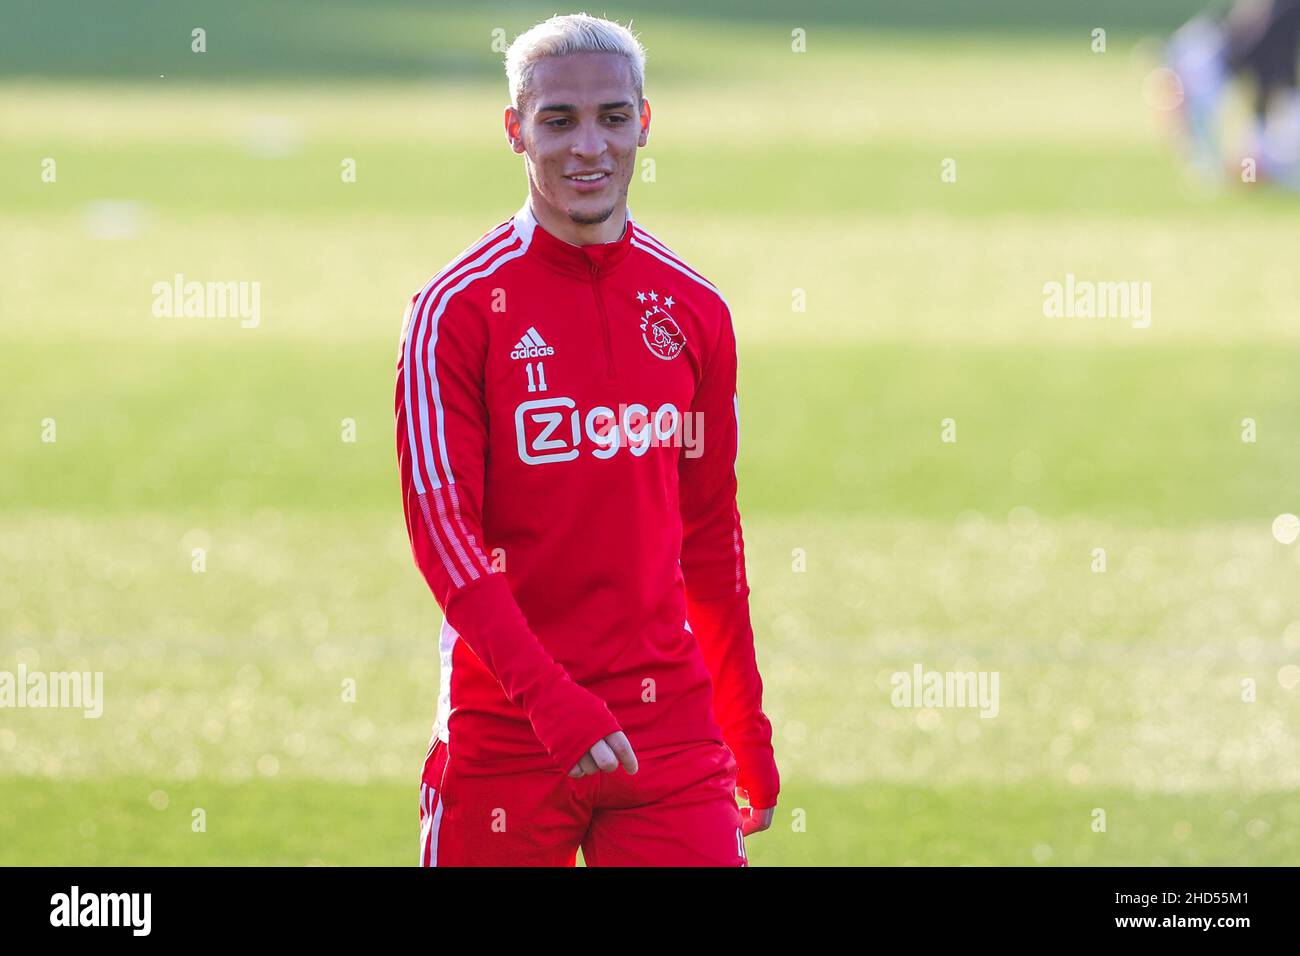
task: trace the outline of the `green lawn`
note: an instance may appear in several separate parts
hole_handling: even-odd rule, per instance
[[[998,32],[1013,3],[990,5],[988,29],[945,0],[957,19],[933,29],[896,11],[863,29],[847,3],[809,9],[810,53],[788,53],[790,23],[776,4],[751,5],[746,21],[635,14],[650,53],[655,181],[633,183],[634,216],[725,290],[740,343],[741,491],[759,655],[785,788],[773,831],[748,841],[754,864],[1300,864],[1300,546],[1273,539],[1273,518],[1300,511],[1300,275],[1292,261],[1300,202],[1262,189],[1212,194],[1189,181],[1141,94],[1155,33],[1188,4],[1158,3],[1125,21],[1122,4],[1097,8],[1114,24],[1105,56],[1046,13]],[[0,863],[412,864],[417,843],[418,776],[436,701],[438,610],[411,561],[401,517],[392,435],[392,379],[403,305],[424,279],[524,200],[523,169],[500,139],[504,89],[485,44],[492,17],[443,22],[394,0],[369,19],[340,4],[292,45],[276,29],[187,75],[183,55],[142,59],[166,30],[121,31],[122,57],[98,48],[95,74],[43,32],[50,56],[14,55],[0,89],[0,670],[104,671],[105,714],[0,709]],[[262,320],[155,318],[151,287],[179,272],[189,279],[260,282]],[[999,673],[999,714],[892,706],[890,675],[924,668]],[[1153,321],[1045,317],[1042,286],[1065,278],[1151,282]],[[334,75],[302,51],[348,48]],[[357,160],[357,183],[339,181],[344,158]],[[940,181],[943,159],[957,159],[957,182]],[[57,182],[40,181],[43,159],[57,161]],[[942,420],[956,421],[957,442],[941,442]]]

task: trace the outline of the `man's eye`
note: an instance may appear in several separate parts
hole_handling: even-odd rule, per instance
[[[558,118],[547,122],[546,126],[547,125],[554,128],[561,124],[569,122],[566,118]]]
[[[622,114],[610,114],[609,119],[622,123],[627,121],[627,117]]]

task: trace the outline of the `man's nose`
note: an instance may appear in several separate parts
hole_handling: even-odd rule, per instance
[[[576,140],[572,148],[576,154],[586,156],[598,155],[604,152],[606,147],[606,141],[602,131],[597,124],[591,123],[581,124]]]

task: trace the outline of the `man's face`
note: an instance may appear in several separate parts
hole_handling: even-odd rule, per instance
[[[543,59],[535,65],[532,87],[520,111],[507,107],[505,121],[508,138],[516,152],[524,153],[532,187],[553,210],[584,226],[603,222],[626,203],[629,184],[635,168],[636,149],[647,143],[650,115],[648,102],[638,97],[627,58],[615,53],[584,53]]]

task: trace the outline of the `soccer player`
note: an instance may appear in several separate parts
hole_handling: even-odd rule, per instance
[[[1300,0],[1237,0],[1222,17],[1196,16],[1176,32],[1169,44],[1169,61],[1183,88],[1182,114],[1190,140],[1194,161],[1209,178],[1218,179],[1223,171],[1218,129],[1225,91],[1232,76],[1248,77],[1254,83],[1253,119],[1245,154],[1257,160],[1257,177],[1300,189],[1300,94],[1297,90],[1297,61],[1300,54]],[[1229,164],[1236,174],[1238,163],[1234,156]]]
[[[421,865],[574,865],[579,846],[588,865],[745,866],[745,836],[771,826],[780,785],[754,652],[735,468],[738,451],[735,336],[729,306],[715,286],[633,219],[626,198],[639,147],[647,145],[651,112],[643,93],[644,51],[632,32],[605,19],[555,16],[516,38],[505,58],[511,101],[503,116],[507,141],[524,159],[529,191],[523,206],[455,258],[412,297],[405,316],[397,367],[396,439],[407,527],[415,559],[443,612],[439,707],[421,779]]]

